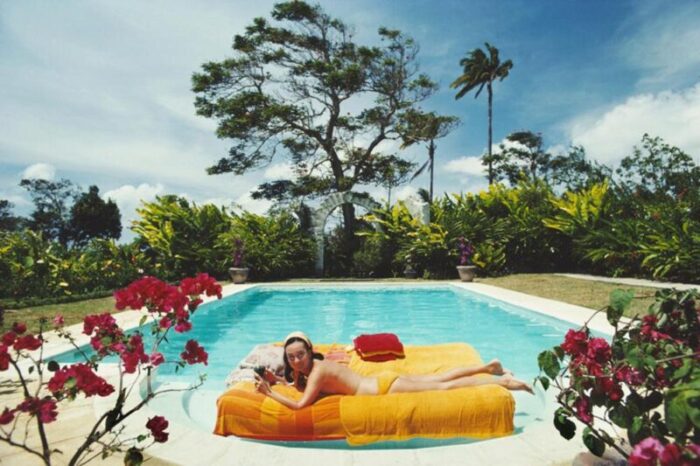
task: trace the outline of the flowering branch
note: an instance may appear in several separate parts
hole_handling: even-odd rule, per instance
[[[635,318],[621,327],[617,326],[622,314],[633,298],[632,293],[619,291],[612,293],[610,305],[605,308],[608,321],[616,328],[611,344],[602,338],[591,338],[587,322],[578,330],[569,329],[562,344],[538,355],[540,374],[536,379],[546,391],[552,382],[559,392],[556,399],[561,406],[555,413],[554,425],[563,437],[570,439],[575,436],[576,426],[569,418],[574,417],[584,424],[583,441],[592,453],[601,456],[607,446],[614,448],[633,465],[696,464],[700,459],[700,445],[696,444],[700,431],[700,408],[695,400],[700,399],[700,368],[697,363],[700,355],[700,308],[696,305],[699,293],[666,290],[657,293],[657,301],[642,319]],[[600,425],[626,429],[628,441],[633,448],[631,453],[624,450]],[[594,406],[605,408],[604,416],[593,416]]]
[[[54,361],[45,362],[43,358],[43,321],[38,336],[26,333],[26,325],[17,324],[3,336],[0,345],[0,372],[13,366],[22,387],[25,400],[12,409],[6,406],[0,414],[0,426],[12,425],[9,431],[1,428],[0,440],[40,457],[46,466],[51,464],[51,455],[58,451],[50,449],[44,425],[57,419],[57,402],[64,399],[73,400],[79,395],[106,397],[115,392],[115,388],[95,372],[100,361],[111,354],[118,357],[118,388],[114,406],[100,416],[83,442],[68,461],[70,465],[83,464],[97,455],[88,456],[91,445],[100,444],[103,457],[120,450],[123,445],[132,444],[125,454],[130,464],[141,464],[143,448],[136,445],[150,436],[154,442],[166,442],[168,421],[159,415],[148,420],[146,427],[150,431],[150,435],[140,435],[134,439],[119,440],[123,421],[147,404],[151,399],[166,392],[192,390],[201,386],[204,379],[186,389],[151,390],[150,381],[152,370],[162,363],[171,362],[181,366],[208,362],[207,352],[194,340],[189,340],[177,361],[167,361],[158,348],[171,328],[180,333],[189,331],[192,327],[190,318],[202,302],[201,295],[221,297],[221,286],[205,273],[196,277],[183,279],[178,286],[170,285],[152,277],[145,277],[114,293],[117,309],[145,309],[153,315],[152,331],[154,340],[150,355],[145,352],[143,339],[139,330],[127,336],[110,313],[85,316],[82,332],[90,337],[90,344],[95,354],[89,355],[77,345],[73,336],[63,328],[63,319],[58,315],[53,322],[59,336],[68,340],[82,356],[85,361],[61,367]],[[125,403],[144,372],[149,382],[147,395],[132,408],[124,412]],[[28,372],[37,371],[37,387],[32,395],[22,369],[18,363],[19,359],[27,359],[32,363]],[[26,445],[29,426],[33,419],[42,444],[40,452]],[[24,441],[19,443],[14,437],[19,417],[23,412],[29,415],[25,426]],[[47,369],[54,374],[46,384],[43,380],[43,369]],[[135,375],[129,386],[125,388],[124,379],[127,374]],[[101,439],[110,432],[115,436],[106,442]],[[30,352],[37,350],[39,354],[36,360]]]

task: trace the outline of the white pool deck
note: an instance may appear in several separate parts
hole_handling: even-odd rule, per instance
[[[587,450],[578,436],[570,441],[561,438],[552,425],[553,403],[548,403],[549,407],[540,420],[527,425],[522,432],[508,437],[463,444],[408,449],[364,450],[290,447],[246,440],[233,437],[220,437],[192,427],[191,423],[170,421],[168,443],[151,446],[146,452],[149,456],[174,464],[189,465],[283,465],[322,464],[351,466],[418,465],[525,465],[570,464],[577,453]],[[447,284],[506,302],[571,323],[573,327],[578,327],[591,318],[593,310],[479,283],[443,282],[410,282],[395,282],[268,283],[224,286],[224,297],[258,286],[351,286],[358,287],[443,286]],[[125,433],[143,433],[146,420],[157,414],[147,406],[128,419]],[[68,343],[48,333],[44,357],[58,354],[72,349]],[[138,326],[143,311],[126,311],[115,315],[123,329]],[[612,330],[603,313],[598,313],[589,322],[590,329],[611,335]],[[95,397],[92,404],[94,419],[111,407],[112,399]],[[86,344],[89,340],[82,332],[82,323],[69,328],[79,344]],[[99,372],[106,377],[115,377],[116,365],[102,364]],[[508,342],[503,342],[503,351],[518,351],[508,347]],[[517,392],[515,396],[517,407],[518,399],[528,394]],[[9,371],[1,374],[7,378]],[[550,389],[547,396],[554,396]],[[60,415],[56,427],[60,426]]]

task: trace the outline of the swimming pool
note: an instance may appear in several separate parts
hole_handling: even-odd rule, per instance
[[[158,383],[179,385],[191,383],[199,372],[206,372],[207,379],[203,387],[178,398],[163,396],[152,401],[150,405],[154,411],[164,413],[171,420],[192,424],[210,433],[215,417],[215,400],[224,389],[224,380],[229,373],[257,344],[282,340],[292,330],[303,330],[316,343],[350,343],[355,336],[364,333],[395,332],[405,344],[418,345],[462,341],[474,346],[485,362],[497,357],[521,379],[531,381],[537,373],[537,354],[544,349],[560,343],[570,324],[447,284],[436,286],[377,285],[311,286],[258,286],[202,306],[193,317],[193,330],[185,334],[171,334],[169,344],[160,347],[168,359],[176,359],[186,341],[195,337],[209,353],[209,366],[189,366],[177,373],[165,366],[160,366],[158,374]],[[544,402],[536,397],[516,393],[516,428],[520,429],[541,416]],[[76,354],[64,354],[56,359],[62,362],[74,361]]]

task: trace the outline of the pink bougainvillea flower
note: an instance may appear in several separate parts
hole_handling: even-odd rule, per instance
[[[17,406],[17,410],[37,416],[42,423],[49,423],[54,421],[58,415],[56,401],[48,397],[42,399],[31,397],[32,398],[27,398]]]
[[[130,338],[126,349],[121,354],[121,358],[124,365],[124,371],[127,373],[134,373],[139,363],[146,363],[149,361],[149,357],[145,354],[143,342],[141,335],[137,334],[133,334]]]
[[[8,347],[4,344],[0,344],[0,371],[4,371],[8,369],[9,368],[9,364],[11,359],[9,354],[8,353]]]
[[[588,336],[586,331],[577,331],[570,328],[565,336],[565,340],[561,347],[564,352],[572,356],[576,356],[581,354],[585,354],[588,346]]]
[[[29,334],[17,338],[13,346],[16,351],[18,351],[26,349],[32,351],[36,350],[40,348],[42,344],[41,340],[33,335]]]
[[[160,416],[155,416],[147,421],[146,426],[151,432],[155,441],[156,442],[163,443],[168,440],[169,433],[165,432],[169,424],[169,423],[164,417]]]
[[[18,335],[21,335],[26,332],[27,328],[25,324],[23,323],[14,323],[12,327],[12,331]]]
[[[13,345],[17,337],[16,333],[12,331],[10,331],[5,333],[2,337],[2,344],[7,346],[8,347]]]
[[[189,340],[185,346],[185,350],[181,354],[181,358],[189,364],[191,365],[199,363],[203,363],[207,366],[208,355],[206,351],[199,345],[197,341],[193,340]]]
[[[48,383],[48,388],[55,396],[60,397],[66,395],[73,398],[80,390],[84,393],[86,397],[97,395],[104,397],[114,392],[114,387],[108,383],[102,377],[98,376],[88,364],[80,363],[58,369]],[[74,380],[74,384],[67,390],[65,390],[66,383],[72,379]]]
[[[600,364],[604,364],[608,362],[612,356],[612,352],[610,346],[606,340],[602,338],[593,338],[588,342],[587,353],[587,357],[594,360]]]
[[[0,416],[0,425],[6,425],[12,422],[13,421],[15,416],[14,411],[6,407]]]
[[[592,410],[591,404],[589,399],[585,397],[579,397],[575,403],[576,415],[580,420],[586,423],[591,423],[593,420],[592,413],[591,408]]]
[[[663,444],[657,439],[653,437],[648,437],[636,444],[628,459],[628,466],[656,466],[659,455],[663,450],[664,448]]]
[[[159,352],[155,352],[150,355],[150,362],[153,366],[157,366],[161,364],[165,361],[163,354]]]
[[[61,314],[57,314],[54,318],[52,322],[53,322],[54,327],[61,327],[65,324],[64,319],[64,318]]]

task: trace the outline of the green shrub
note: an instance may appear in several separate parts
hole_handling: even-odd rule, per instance
[[[266,216],[245,212],[233,219],[231,229],[221,234],[217,242],[217,249],[226,251],[226,258],[230,265],[235,239],[243,240],[245,247],[245,255],[244,264],[250,268],[250,277],[254,280],[265,280],[308,276],[312,274],[315,258],[315,242],[309,234],[301,229],[298,220],[289,213],[281,212]]]

